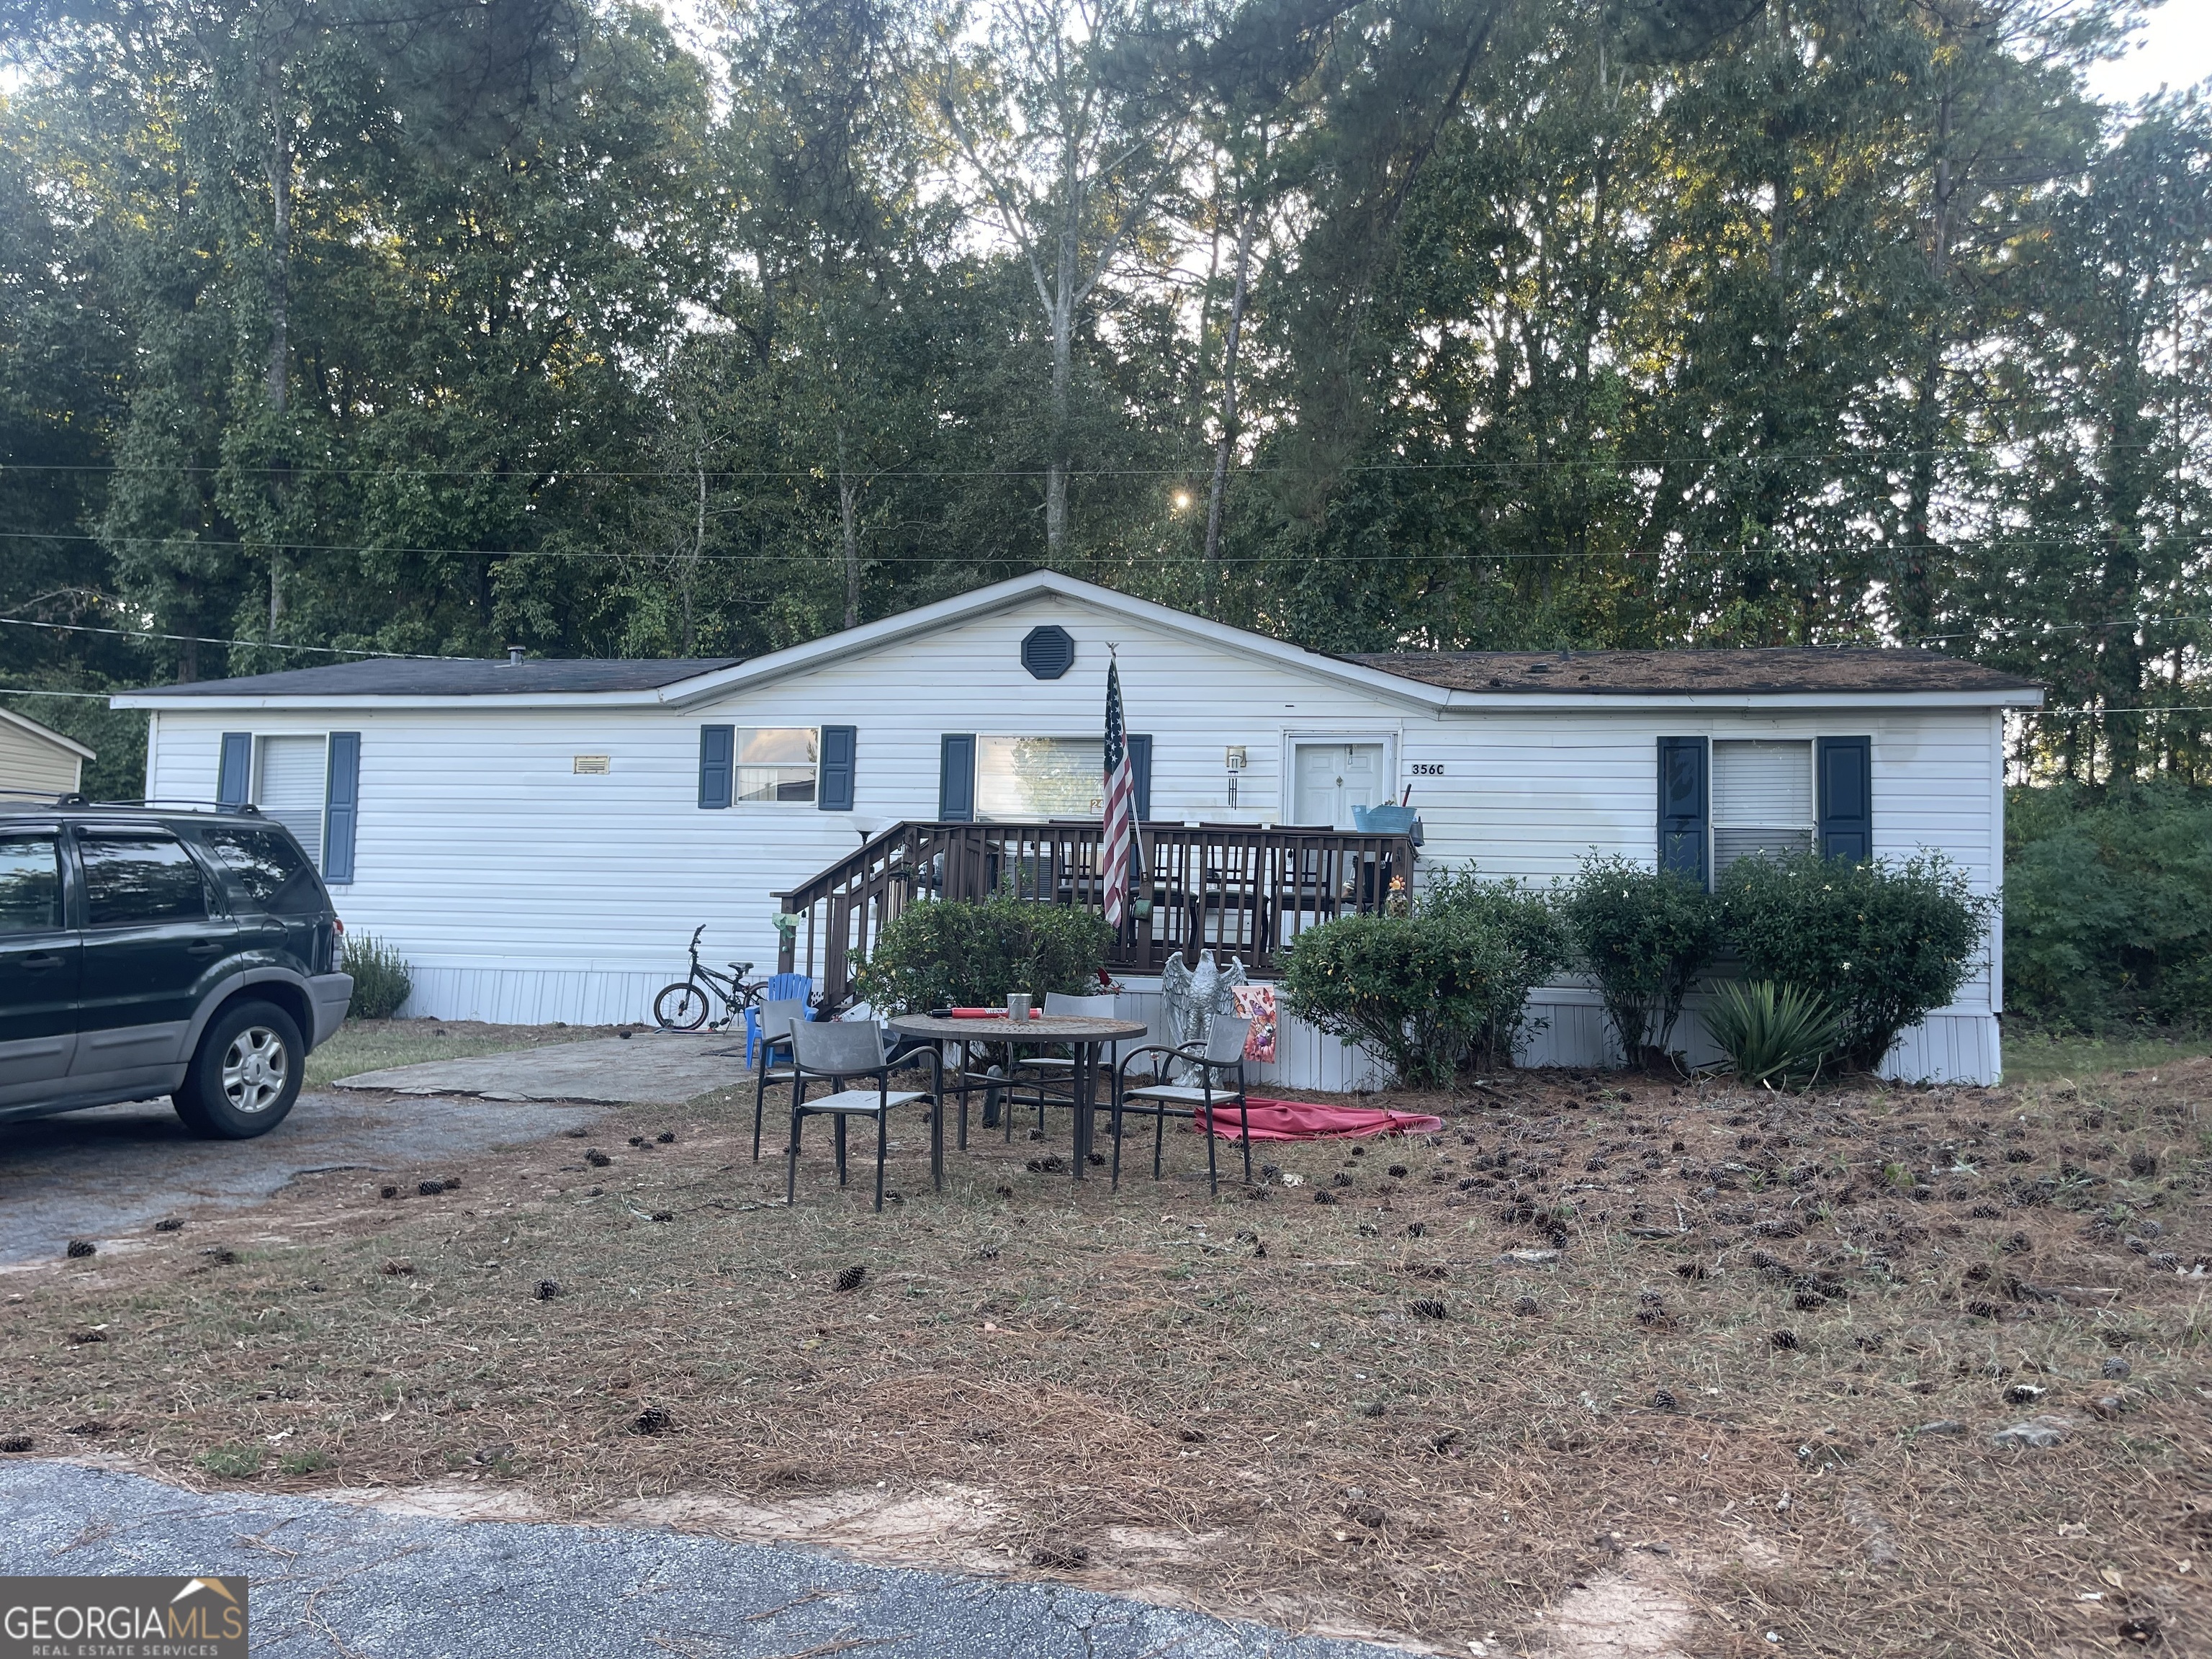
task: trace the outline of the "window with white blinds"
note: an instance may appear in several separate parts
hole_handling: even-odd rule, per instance
[[[1815,844],[1816,826],[1814,777],[1814,745],[1810,741],[1716,740],[1711,744],[1711,810],[1714,878],[1717,879],[1735,860],[1759,853],[1784,855],[1809,852]]]
[[[319,870],[322,866],[324,844],[323,826],[328,786],[327,748],[325,735],[263,736],[259,740],[254,803],[265,816],[287,826]]]

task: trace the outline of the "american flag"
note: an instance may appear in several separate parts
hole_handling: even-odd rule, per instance
[[[1103,747],[1104,808],[1102,856],[1104,866],[1104,916],[1111,927],[1121,927],[1127,913],[1132,871],[1136,859],[1135,791],[1127,740],[1117,664],[1109,661]]]

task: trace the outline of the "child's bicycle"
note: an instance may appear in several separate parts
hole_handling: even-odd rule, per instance
[[[729,974],[720,973],[701,963],[698,946],[705,928],[702,923],[695,932],[690,945],[690,969],[685,981],[670,984],[657,994],[653,1008],[657,1024],[665,1030],[695,1031],[708,1026],[714,997],[724,1004],[721,1017],[713,1022],[711,1029],[722,1031],[740,1022],[746,1009],[759,1003],[766,981],[746,980],[752,963],[731,963]]]

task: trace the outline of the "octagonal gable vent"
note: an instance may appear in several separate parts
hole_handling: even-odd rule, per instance
[[[1072,667],[1075,655],[1075,644],[1070,634],[1057,625],[1043,625],[1032,629],[1023,640],[1020,650],[1021,663],[1033,677],[1042,680],[1058,679]]]

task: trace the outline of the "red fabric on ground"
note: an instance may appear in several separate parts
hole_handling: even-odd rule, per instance
[[[1384,1109],[1352,1108],[1249,1096],[1248,1101],[1250,1136],[1255,1141],[1366,1137],[1384,1134],[1434,1133],[1443,1127],[1440,1117]],[[1234,1104],[1215,1107],[1213,1132],[1220,1137],[1235,1140],[1242,1132],[1243,1119]],[[1194,1130],[1200,1127],[1205,1113],[1194,1113]]]

